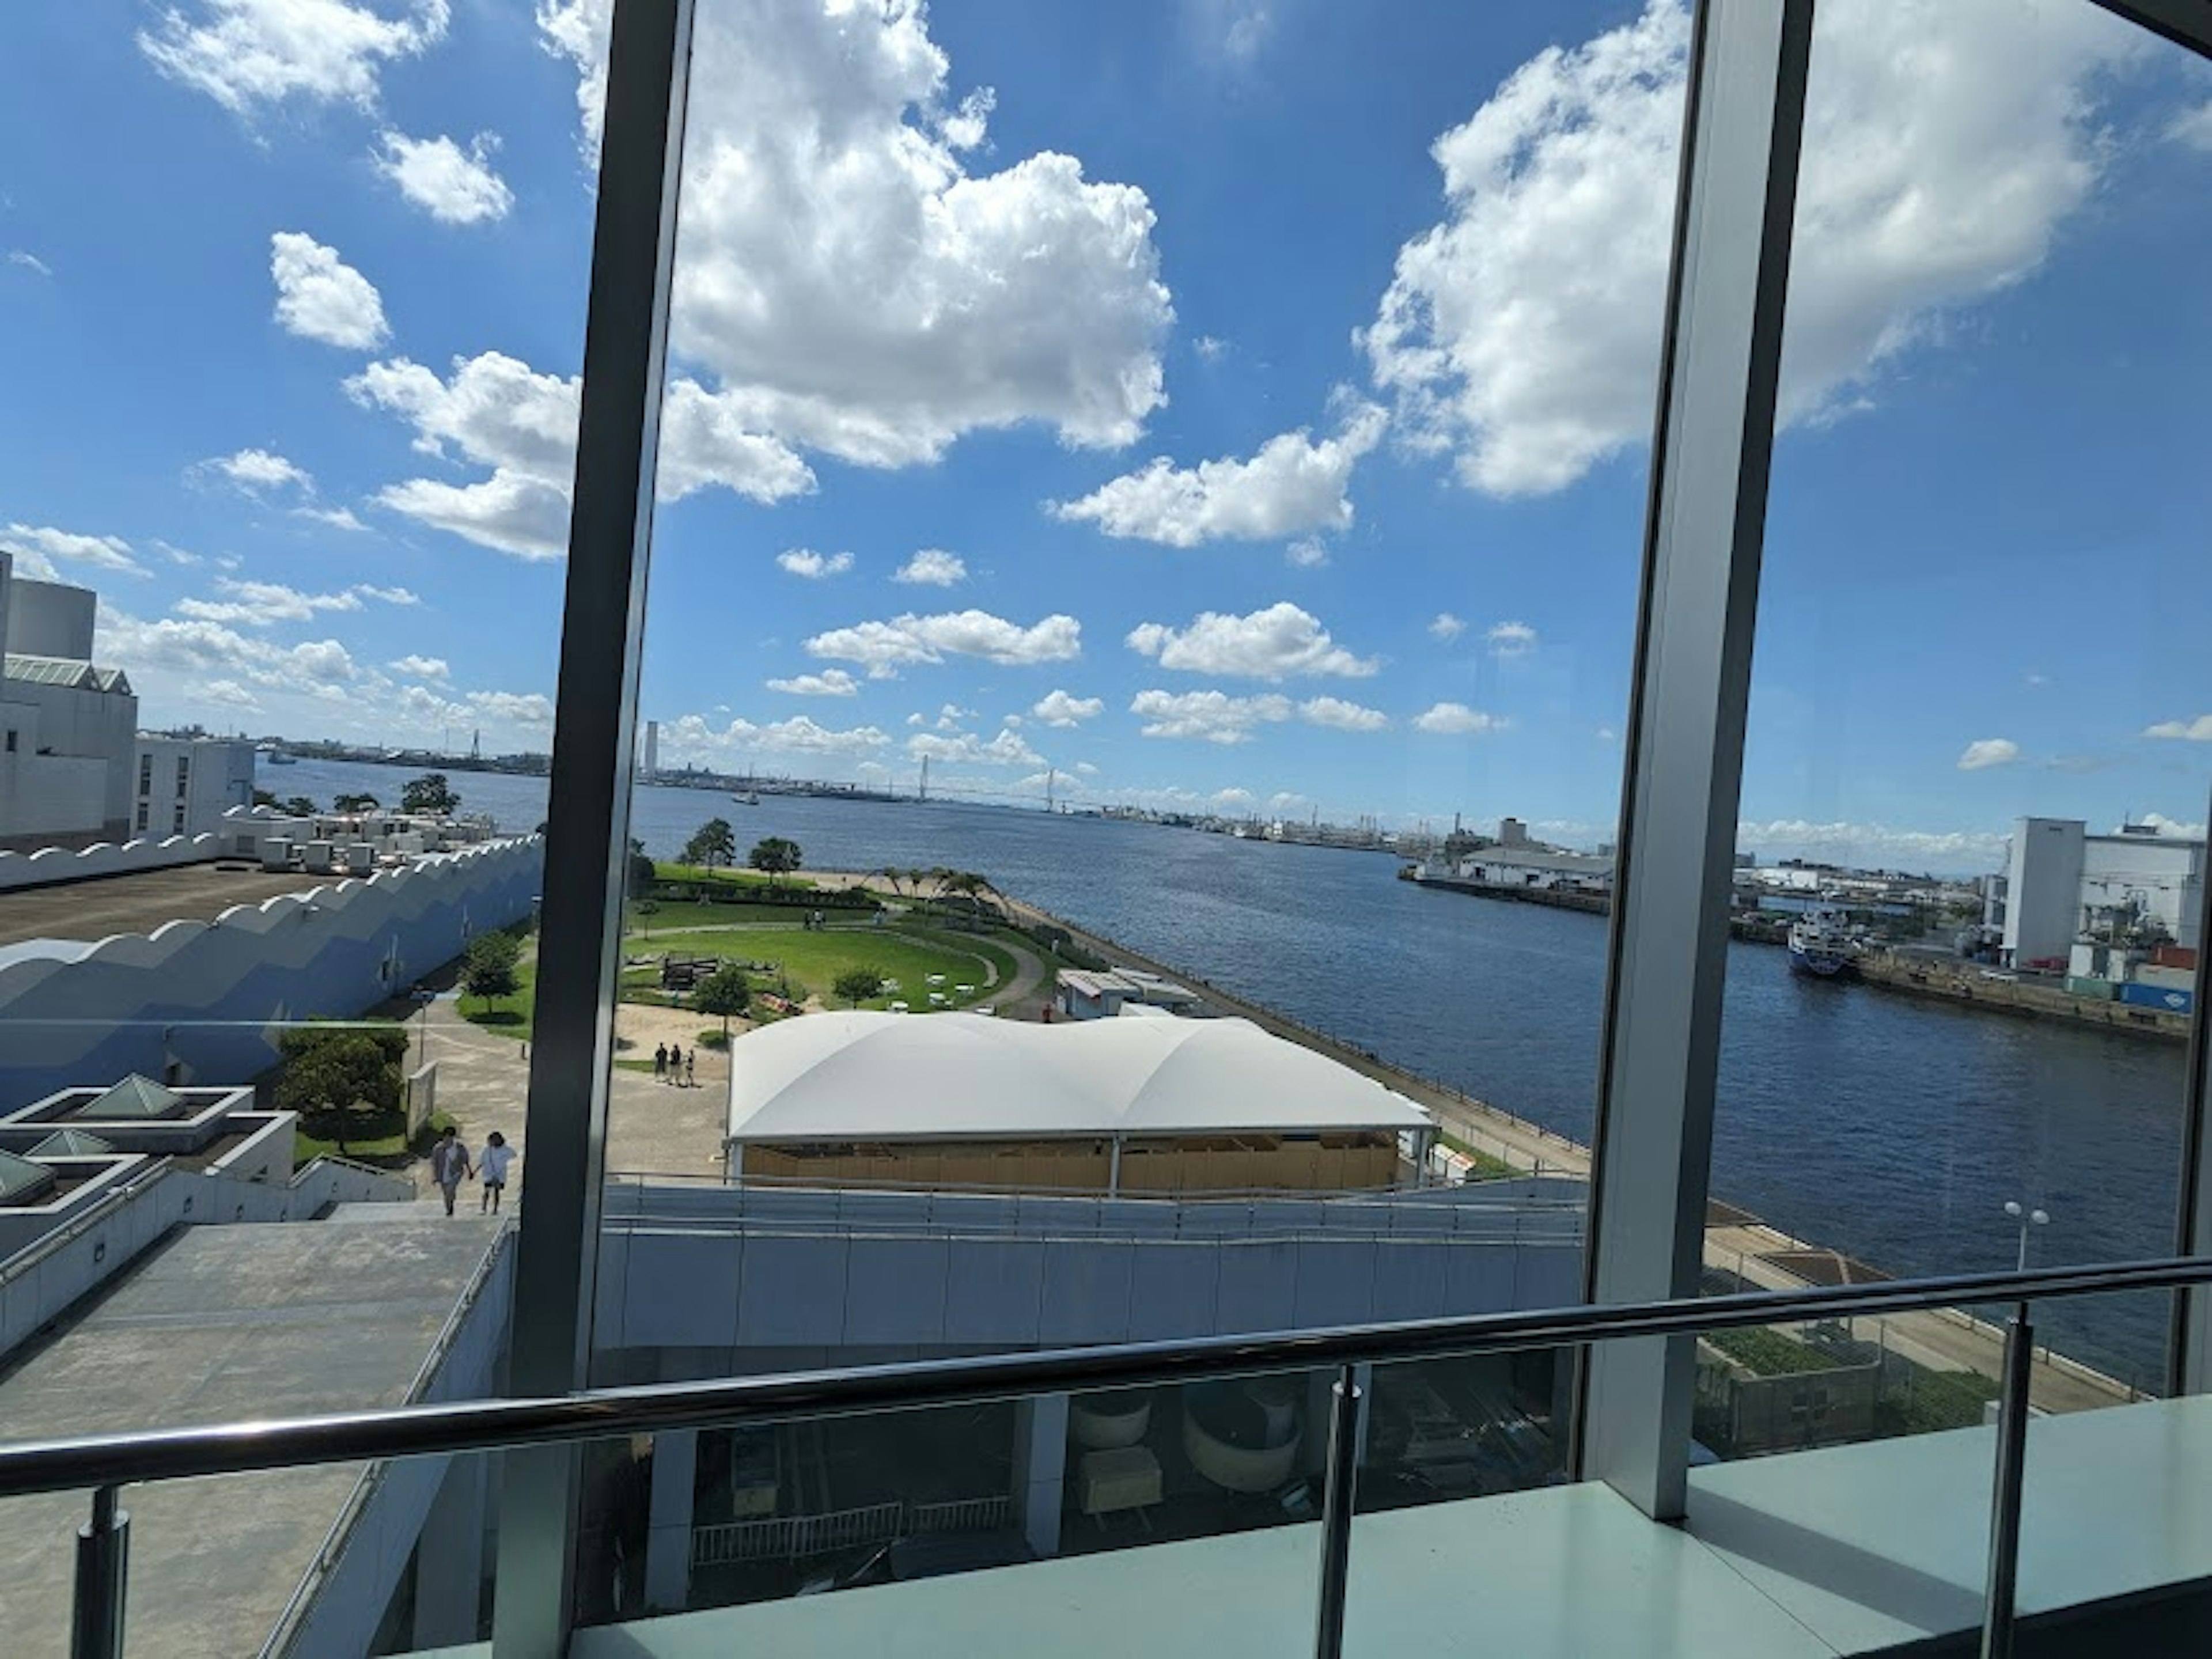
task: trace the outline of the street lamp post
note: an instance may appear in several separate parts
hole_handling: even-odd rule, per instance
[[[2031,1234],[2033,1228],[2047,1224],[2051,1218],[2041,1208],[2027,1209],[2017,1200],[2007,1200],[2003,1206],[2004,1212],[2019,1223],[2019,1238],[2016,1271],[2026,1272]]]

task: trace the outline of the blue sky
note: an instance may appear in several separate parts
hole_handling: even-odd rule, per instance
[[[1571,842],[1606,838],[1615,810],[1686,16],[1676,0],[1341,7],[1310,0],[1158,0],[1106,9],[998,0],[703,0],[643,711],[663,723],[663,758],[827,776],[946,785],[1095,801],[1418,821],[1518,812]],[[148,720],[373,741],[547,745],[606,0],[176,0],[173,4],[9,9],[0,52],[0,545],[103,594],[102,658],[131,672]],[[1747,846],[1920,866],[1985,868],[2015,814],[2203,820],[2212,702],[2205,665],[2212,326],[2199,283],[2212,251],[2212,76],[2078,0],[1832,0],[1818,39],[1743,811]]]

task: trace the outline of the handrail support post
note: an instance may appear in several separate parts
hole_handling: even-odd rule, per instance
[[[78,1528],[70,1644],[70,1659],[123,1659],[130,1517],[119,1506],[118,1487],[102,1485],[93,1491],[91,1520]]]
[[[2025,1456],[2034,1346],[2028,1303],[2021,1302],[2007,1324],[1993,1484],[1990,1547],[1980,1659],[2012,1659]]]
[[[1316,1659],[1340,1659],[1342,1649],[1352,1526],[1355,1504],[1363,1394],[1354,1365],[1342,1365],[1333,1388],[1322,1514],[1317,1619],[1315,1650]]]

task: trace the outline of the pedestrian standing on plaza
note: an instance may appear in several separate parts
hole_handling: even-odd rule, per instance
[[[684,1062],[684,1087],[696,1087],[696,1048],[686,1051]]]
[[[668,1046],[664,1042],[657,1047],[654,1060],[654,1073],[656,1080],[665,1081],[669,1063]]]
[[[489,1135],[480,1164],[483,1193],[480,1212],[497,1213],[511,1164],[516,1155],[501,1133],[495,1131]]]
[[[433,1152],[431,1161],[433,1176],[443,1195],[446,1216],[453,1216],[459,1186],[464,1179],[475,1172],[468,1148],[459,1139],[455,1127],[449,1123],[441,1133]]]

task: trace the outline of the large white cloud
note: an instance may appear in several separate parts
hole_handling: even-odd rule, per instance
[[[173,607],[178,617],[208,622],[264,628],[281,622],[306,622],[322,613],[360,611],[365,599],[408,606],[417,603],[416,596],[406,589],[386,589],[362,585],[331,592],[311,593],[278,583],[224,577],[217,580],[216,587],[225,597],[220,599],[185,599]]]
[[[1455,458],[1465,482],[1498,496],[1554,491],[1648,434],[1656,379],[1688,35],[1686,0],[1650,0],[1641,17],[1573,50],[1548,49],[1523,66],[1468,121],[1435,143],[1449,216],[1405,245],[1365,343],[1377,386],[1395,398],[1401,432]],[[1785,424],[1818,417],[1869,394],[1881,371],[1929,335],[1944,313],[2021,279],[2042,264],[2061,223],[2087,198],[2107,160],[2091,93],[2105,68],[2136,47],[2138,33],[2086,3],[2021,5],[2012,0],[1835,0],[1821,8],[1808,98],[1780,417]]]
[[[1338,646],[1316,617],[1288,601],[1243,616],[1204,612],[1182,629],[1152,622],[1141,624],[1127,636],[1127,647],[1141,654],[1156,658],[1163,667],[1186,672],[1275,680],[1302,675],[1362,678],[1374,674],[1380,665],[1376,659],[1360,658]]]
[[[2146,728],[2142,735],[2148,738],[2203,742],[2212,742],[2212,713],[2185,720],[2172,720],[2158,722]]]
[[[893,580],[902,584],[933,586],[949,587],[966,579],[967,572],[964,562],[957,556],[941,550],[927,549],[916,551],[894,574]]]
[[[1216,690],[1171,693],[1160,690],[1140,690],[1131,702],[1131,711],[1146,721],[1139,734],[1148,738],[1199,739],[1225,745],[1248,742],[1260,726],[1289,720],[1294,709],[1289,699],[1276,693],[1239,698]]]
[[[926,9],[914,0],[722,0],[700,9],[689,109],[673,346],[730,398],[745,429],[867,465],[896,465],[932,459],[963,433],[1039,421],[1078,446],[1129,443],[1164,397],[1158,347],[1174,315],[1152,239],[1154,214],[1140,189],[1086,179],[1077,158],[1048,151],[992,172],[970,172],[969,159],[984,149],[990,93],[953,100],[947,58],[928,37]],[[611,0],[540,0],[538,22],[550,47],[576,63],[587,139],[599,125]]]
[[[375,363],[344,384],[357,403],[397,414],[416,428],[416,448],[429,456],[489,470],[489,476],[465,484],[436,478],[410,479],[386,487],[377,497],[386,507],[524,559],[558,558],[566,550],[580,381],[543,374],[502,353],[489,352],[455,362],[449,377],[404,358]],[[770,441],[730,426],[725,404],[688,380],[670,386],[662,425],[659,488],[662,500],[673,500],[715,484],[763,503],[812,489],[814,476],[793,453]]]
[[[766,689],[786,695],[826,696],[850,696],[857,695],[859,683],[845,670],[832,668],[817,674],[806,674],[790,678],[771,678],[765,682]]]
[[[739,716],[719,729],[704,717],[693,713],[662,726],[663,755],[680,751],[696,757],[748,759],[763,753],[851,758],[868,755],[885,748],[892,742],[889,735],[872,725],[842,730],[825,727],[804,714],[779,721],[757,723]]]
[[[908,738],[906,747],[910,754],[943,763],[1036,766],[1044,764],[1043,759],[1015,730],[1003,727],[993,738],[984,740],[970,731],[945,735],[920,732]]]
[[[1370,732],[1385,729],[1391,724],[1388,715],[1379,710],[1332,696],[1322,696],[1302,702],[1297,713],[1308,723],[1346,732]]]
[[[495,134],[478,134],[465,149],[447,135],[418,140],[391,130],[381,133],[376,166],[408,199],[444,224],[467,225],[503,219],[513,208],[513,192],[490,163],[499,143]]]
[[[1354,466],[1379,441],[1387,422],[1383,410],[1370,403],[1355,407],[1337,435],[1315,442],[1303,428],[1269,439],[1249,460],[1228,458],[1203,461],[1193,468],[1179,468],[1165,457],[1156,458],[1144,469],[1110,481],[1085,498],[1055,504],[1052,511],[1062,520],[1094,521],[1106,535],[1188,548],[1216,539],[1274,540],[1351,526],[1354,510],[1346,493]]]
[[[1097,716],[1103,710],[1103,701],[1098,697],[1078,698],[1063,690],[1055,689],[1036,702],[1031,708],[1031,715],[1047,726],[1060,728],[1073,727]]]
[[[55,562],[85,564],[106,570],[140,576],[150,574],[134,556],[130,542],[116,536],[91,534],[14,522],[0,528],[0,549],[19,556],[18,574],[37,580],[62,580],[62,572]]]
[[[271,236],[271,275],[277,291],[276,319],[292,334],[350,349],[368,350],[383,343],[390,335],[379,291],[357,270],[344,263],[333,249],[300,232],[278,232]]]
[[[391,60],[419,55],[444,38],[449,21],[449,0],[213,0],[167,7],[156,26],[137,34],[138,46],[164,76],[205,93],[237,114],[295,98],[315,101],[346,100],[366,106],[375,100],[380,69]]]
[[[873,678],[892,678],[902,665],[940,663],[947,655],[973,657],[1002,665],[1025,665],[1071,659],[1080,655],[1080,625],[1073,617],[1054,613],[1026,628],[980,610],[931,616],[904,614],[889,622],[871,621],[817,635],[805,641],[805,649],[815,657],[860,663]]]

